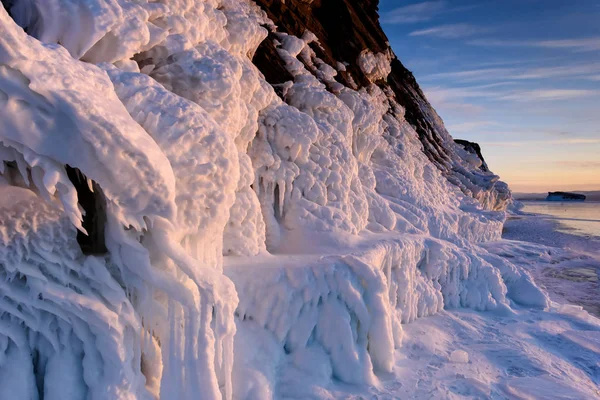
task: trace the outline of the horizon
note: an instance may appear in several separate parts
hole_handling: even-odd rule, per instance
[[[600,23],[600,3],[586,0],[568,4],[558,0],[509,0],[504,2],[446,1],[408,1],[399,6],[395,0],[381,0],[379,7],[382,26],[396,55],[414,75],[425,94],[444,122],[449,133],[455,138],[479,143],[488,166],[515,192],[530,193],[557,191],[587,191],[600,190],[600,114]]]

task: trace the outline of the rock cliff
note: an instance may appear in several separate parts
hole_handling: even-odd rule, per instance
[[[508,187],[489,171],[480,150],[475,150],[474,145],[467,148],[467,152],[474,150],[482,161],[481,165],[473,168],[466,155],[456,148],[442,121],[424,95],[413,75],[393,52],[379,23],[378,0],[365,1],[355,0],[335,0],[323,1],[289,0],[284,2],[276,0],[256,0],[276,26],[269,26],[270,35],[258,48],[253,61],[271,84],[279,84],[292,79],[285,67],[284,61],[277,53],[277,31],[300,37],[307,32],[313,33],[319,42],[310,44],[315,56],[332,66],[341,66],[335,80],[356,90],[373,84],[377,85],[404,108],[406,120],[414,127],[422,144],[424,153],[444,174],[448,179],[465,193],[478,198],[489,209],[504,209],[510,198]],[[377,69],[377,59],[389,65],[387,73],[378,75],[364,68],[365,62],[369,57],[373,58],[373,69]]]

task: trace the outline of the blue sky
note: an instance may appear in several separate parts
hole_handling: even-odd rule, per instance
[[[512,0],[482,1],[466,0],[414,2],[395,0],[380,0],[380,12],[382,25],[398,58],[410,69],[454,137],[479,142],[491,169],[509,183],[514,191],[587,190],[600,189],[600,0]]]

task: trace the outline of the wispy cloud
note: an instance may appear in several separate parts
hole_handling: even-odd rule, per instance
[[[382,15],[381,20],[382,23],[390,23],[394,24],[403,23],[411,23],[427,21],[431,20],[443,10],[446,6],[444,1],[427,1],[425,2],[399,7]]]
[[[547,134],[555,136],[563,137],[568,136],[572,136],[572,133],[567,131],[548,131]]]
[[[516,147],[536,145],[571,145],[594,144],[600,144],[600,139],[576,138],[571,139],[547,140],[532,140],[510,141],[501,141],[487,142],[485,141],[479,144],[490,146],[499,146]]]
[[[565,100],[577,98],[593,96],[599,94],[599,91],[589,90],[563,89],[547,89],[543,90],[534,90],[514,92],[500,97],[501,100],[528,101],[548,101]]]
[[[563,166],[570,168],[575,168],[594,169],[599,168],[600,170],[600,161],[587,160],[581,161],[574,161],[568,160],[570,161],[558,161],[557,164]]]
[[[435,108],[445,108],[446,105],[457,103],[464,103],[465,100],[480,97],[486,97],[491,96],[491,93],[487,93],[484,91],[479,91],[475,89],[465,88],[430,87],[424,89],[426,97]]]
[[[529,138],[529,140],[538,140],[546,142],[556,140],[575,139],[583,137],[580,135],[576,135],[571,132],[557,130],[544,127],[523,127],[519,125],[506,125],[502,122],[496,121],[481,120],[455,124],[447,124],[448,130],[452,135],[456,131],[460,133],[475,133],[481,137],[494,138],[503,138],[507,137],[520,138]]]
[[[591,37],[589,38],[568,39],[548,40],[537,41],[533,40],[524,40],[520,41],[516,40],[479,39],[467,42],[468,44],[480,46],[511,47],[530,47],[545,48],[569,50],[579,52],[600,51],[600,37]]]
[[[526,58],[518,57],[520,58],[506,58],[506,57],[492,61],[493,60],[473,63],[469,63],[474,68],[499,67],[502,66],[506,67],[513,66],[518,66],[536,64],[546,64],[551,63],[557,61],[564,61],[569,58],[564,55],[559,56],[554,56],[550,57],[546,56],[542,57]]]
[[[494,89],[496,88],[505,86],[505,83],[497,83],[495,84],[483,85],[464,87],[449,87],[439,86],[425,87],[424,90],[428,99],[433,102],[438,102],[450,100],[459,100],[473,98],[484,98],[482,97],[496,98],[513,93],[513,91],[500,90]]]
[[[546,67],[517,67],[485,68],[440,73],[427,75],[421,78],[423,80],[448,79],[458,80],[464,82],[471,82],[501,80],[509,81],[539,79],[546,79],[562,77],[567,77],[571,79],[580,78],[596,80],[600,80],[600,63],[586,63],[588,64],[569,65]]]
[[[540,47],[550,48],[565,49],[573,49],[579,51],[596,51],[600,50],[600,37],[591,37],[593,38],[574,39],[554,40],[537,42]]]
[[[506,87],[504,83],[497,84],[463,87],[447,87],[441,86],[425,87],[424,90],[427,98],[434,107],[444,112],[458,111],[465,115],[481,114],[485,109],[482,104],[481,101],[494,102],[530,102],[536,104],[548,103],[586,97],[600,96],[600,91],[581,89],[550,89],[528,90],[518,90],[510,87]]]
[[[468,99],[475,97],[482,97],[487,95],[485,91],[476,87],[470,88],[457,88],[435,87],[425,87],[423,89],[427,98],[435,108],[451,113],[471,118],[475,115],[482,113],[486,109],[481,105],[469,103]]]
[[[439,16],[445,14],[466,11],[481,6],[481,4],[475,4],[460,6],[449,6],[449,2],[444,0],[432,0],[399,7],[382,14],[380,19],[383,24],[404,24],[430,21]]]
[[[485,107],[480,105],[467,102],[453,101],[443,101],[439,102],[432,102],[436,108],[445,110],[447,112],[457,115],[465,117],[472,117],[481,114],[485,111]]]
[[[505,76],[514,71],[514,68],[483,68],[481,69],[473,69],[460,71],[446,72],[431,74],[421,77],[421,80],[442,79],[447,79],[458,80],[466,82],[470,81],[489,80],[501,76]]]
[[[600,63],[590,63],[588,64],[572,65],[523,69],[517,72],[515,79],[540,79],[560,77],[564,76],[575,77],[587,76],[600,73]]]
[[[485,29],[469,24],[447,24],[419,30],[416,30],[410,33],[409,36],[424,36],[442,38],[447,38],[451,39],[467,37],[487,31]]]
[[[478,130],[481,128],[499,125],[499,123],[495,121],[481,120],[477,121],[471,121],[455,124],[448,125],[446,126],[449,132],[453,134],[458,133],[466,133],[470,132],[474,130]]]

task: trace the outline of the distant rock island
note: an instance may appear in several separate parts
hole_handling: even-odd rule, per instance
[[[582,194],[573,193],[569,192],[548,192],[548,196],[546,197],[546,201],[584,201],[586,200],[586,196]]]
[[[533,193],[513,192],[513,199],[520,201],[545,201],[550,194],[555,192]],[[577,191],[576,195],[577,194],[584,195],[586,202],[600,202],[600,190],[595,190],[593,191]]]

